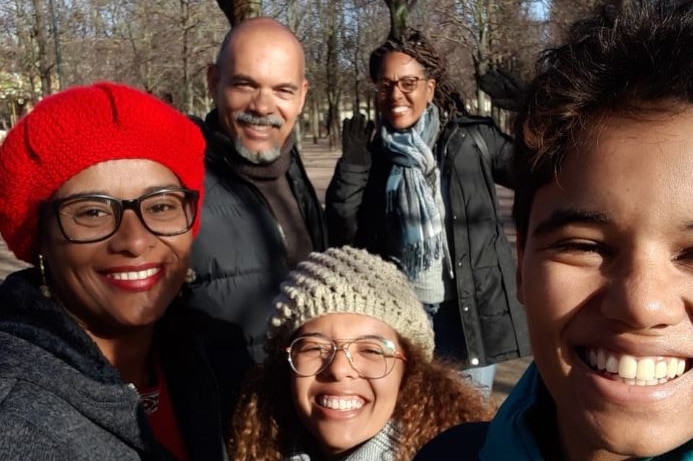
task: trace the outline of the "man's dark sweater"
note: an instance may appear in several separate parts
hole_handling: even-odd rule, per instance
[[[280,284],[294,265],[311,250],[322,251],[327,247],[327,235],[323,209],[303,166],[298,150],[293,140],[286,143],[278,160],[266,167],[252,164],[236,153],[234,143],[219,125],[216,110],[209,113],[204,122],[196,120],[207,140],[205,183],[200,232],[193,244],[191,266],[198,275],[192,287],[191,305],[215,318],[238,324],[243,329],[252,355],[258,361],[262,360],[268,318],[272,310],[272,299],[278,294]]]

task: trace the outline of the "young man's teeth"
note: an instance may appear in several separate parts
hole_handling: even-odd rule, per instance
[[[109,274],[109,276],[117,280],[140,280],[145,279],[154,275],[159,272],[160,268],[152,268],[147,270],[115,273]]]
[[[320,400],[320,405],[330,409],[345,411],[359,409],[363,406],[363,402],[361,399],[347,398],[341,398],[322,396]]]
[[[403,113],[407,111],[407,107],[405,106],[400,106],[398,107],[394,107],[392,110],[393,113],[398,114]]]
[[[614,378],[620,378],[622,382],[633,385],[644,386],[662,384],[683,374],[686,369],[686,360],[673,357],[637,357],[630,355],[617,355],[601,349],[588,351],[587,358],[590,365],[597,370],[612,374]]]

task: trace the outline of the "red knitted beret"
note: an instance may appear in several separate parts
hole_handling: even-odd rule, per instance
[[[88,86],[71,88],[48,97],[40,102],[10,130],[0,149],[0,231],[8,246],[18,258],[30,263],[37,263],[39,248],[39,206],[55,193],[63,183],[82,170],[100,162],[122,159],[147,159],[160,163],[175,173],[185,187],[200,191],[200,209],[204,172],[204,140],[198,127],[185,116],[158,99],[141,91],[119,84],[104,82]],[[196,235],[199,225],[199,212],[192,233]]]

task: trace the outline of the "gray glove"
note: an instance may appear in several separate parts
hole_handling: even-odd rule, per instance
[[[369,149],[375,129],[375,123],[371,120],[367,120],[362,114],[358,114],[351,118],[347,118],[343,120],[342,129],[342,158],[346,163],[364,166],[370,166],[371,162],[371,155]]]

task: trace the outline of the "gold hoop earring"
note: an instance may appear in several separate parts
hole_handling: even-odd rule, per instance
[[[188,286],[195,282],[197,275],[195,271],[191,268],[188,268],[186,272],[185,282]]]
[[[181,298],[185,297],[185,294],[189,292],[191,286],[195,281],[197,277],[196,272],[191,268],[187,268],[184,283],[178,293],[178,297]]]
[[[46,298],[50,299],[53,296],[47,282],[45,266],[44,262],[44,258],[42,254],[39,254],[39,267],[41,278],[41,284],[39,287],[41,294]]]

